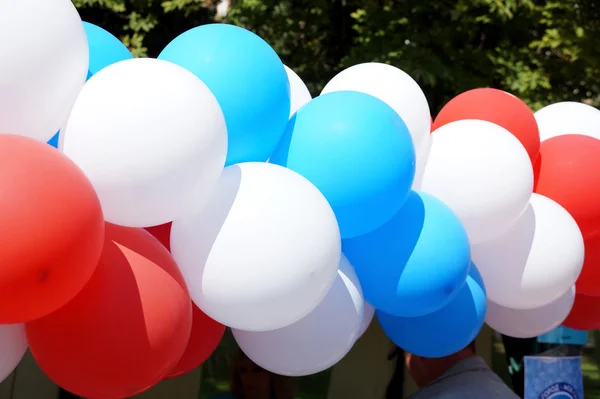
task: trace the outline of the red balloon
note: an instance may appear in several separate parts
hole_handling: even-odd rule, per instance
[[[207,360],[217,348],[224,334],[226,327],[212,319],[201,311],[197,306],[193,305],[193,313],[192,330],[190,338],[184,354],[177,365],[169,374],[167,378],[172,378],[180,376],[193,370],[199,366]]]
[[[540,137],[538,127],[533,113],[527,105],[520,99],[504,91],[488,88],[478,88],[460,94],[445,105],[436,118],[432,127],[432,131],[442,126],[455,121],[469,119],[485,120],[496,124],[511,132],[525,147],[533,164],[538,156],[540,145]]]
[[[181,273],[171,255],[158,241],[143,229],[129,228],[106,224],[106,236],[102,256],[95,273],[80,293],[64,307],[46,317],[26,324],[27,336],[31,351],[41,369],[58,385],[79,396],[96,399],[109,399],[129,397],[142,392],[159,382],[171,371],[182,357],[190,336],[192,317],[191,301]]]
[[[162,243],[169,252],[170,250],[170,236],[172,223],[170,222],[165,224],[157,226],[150,227],[144,228]]]
[[[174,378],[190,372],[199,366],[211,356],[218,346],[225,332],[225,326],[213,320],[192,303],[193,314],[192,321],[192,330],[190,338],[184,354],[177,365],[169,374],[166,378]],[[170,251],[170,235],[172,223],[168,223],[162,225],[145,228],[149,232],[156,238]]]
[[[586,241],[600,235],[600,172],[600,140],[585,135],[564,135],[551,138],[541,143],[540,156],[534,168],[535,178],[535,184],[534,191],[552,199],[565,208],[575,219]]]
[[[579,330],[595,330],[600,329],[600,297],[593,297],[577,293],[575,297],[575,301],[572,309],[568,317],[563,323],[564,326]]]
[[[101,254],[104,234],[104,222],[99,200],[90,182],[83,173],[71,160],[49,145],[24,137],[9,135],[0,135],[0,187],[1,191],[0,226],[0,307],[0,324],[20,323],[42,317],[58,309],[74,297],[92,276]]]

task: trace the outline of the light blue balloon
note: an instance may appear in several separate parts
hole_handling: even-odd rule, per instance
[[[60,131],[58,132],[53,137],[46,143],[56,148],[58,148]]]
[[[214,94],[220,105],[226,121],[228,132],[228,150],[226,165],[252,161],[266,161],[277,145],[284,131],[290,112],[290,87],[285,69],[277,54],[263,39],[251,32],[242,28],[225,24],[209,24],[191,29],[174,39],[159,55],[159,59],[167,60],[188,69],[203,81]]]
[[[483,325],[487,308],[486,293],[482,278],[476,267],[472,265],[466,283],[457,296],[446,306],[434,313],[419,317],[409,318],[395,317],[377,310],[377,317],[384,331],[395,344],[406,351],[419,356],[431,358],[437,358],[454,354],[469,345],[476,337]]]
[[[89,63],[88,72],[86,80],[88,80],[95,74],[102,69],[117,62],[133,58],[133,56],[126,46],[117,38],[106,30],[91,23],[83,22],[83,24],[87,37],[89,53]],[[52,146],[58,149],[60,131],[47,143]]]
[[[435,312],[447,304],[457,295],[464,284],[470,267],[470,248],[466,231],[458,218],[444,203],[432,196],[421,192],[411,191],[404,205],[394,217],[380,228],[371,233],[353,239],[343,240],[343,252],[354,266],[361,283],[365,300],[377,309],[392,315],[406,317],[415,317]]]
[[[88,41],[89,53],[89,60],[88,79],[102,69],[108,66],[121,61],[134,58],[126,46],[120,40],[110,33],[102,28],[87,22],[83,22]]]
[[[304,176],[320,190],[333,208],[341,230],[342,238],[352,238],[371,232],[390,220],[403,204],[413,182],[415,171],[415,152],[411,136],[405,124],[396,112],[384,102],[372,96],[360,92],[342,91],[319,96],[300,108],[288,123],[284,137],[271,157],[270,162],[284,166]]]

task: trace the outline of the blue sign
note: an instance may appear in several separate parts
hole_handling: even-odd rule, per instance
[[[584,345],[588,344],[588,335],[587,331],[577,330],[562,326],[560,326],[554,330],[538,337],[538,342],[542,343],[555,344],[561,344]]]
[[[583,379],[581,367],[581,357],[548,357],[533,356],[524,358],[525,368],[525,395],[524,399],[584,399],[583,392]]]

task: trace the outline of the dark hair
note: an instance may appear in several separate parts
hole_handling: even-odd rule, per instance
[[[277,399],[293,399],[293,387],[291,378],[275,374],[263,369],[265,373],[269,374],[271,396]],[[244,399],[244,393],[240,370],[241,365],[244,360],[248,360],[253,363],[255,363],[239,349],[234,357],[232,371],[231,390],[235,399]]]
[[[473,340],[466,348],[470,349],[475,355],[476,352],[476,340]]]
[[[388,399],[395,399],[403,397],[404,389],[404,374],[405,366],[404,351],[396,346],[388,355],[388,360],[392,361],[392,359],[395,363],[394,371],[387,386],[385,398]]]

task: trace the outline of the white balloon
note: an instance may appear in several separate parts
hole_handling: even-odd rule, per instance
[[[290,112],[290,118],[295,114],[297,110],[307,103],[311,101],[312,97],[307,87],[300,77],[290,68],[284,65],[285,70],[287,74],[290,86],[291,105]]]
[[[7,325],[0,325],[0,382],[6,379],[13,371],[16,368],[23,357],[28,347],[24,325],[22,324],[11,324]]]
[[[463,223],[472,244],[492,239],[510,228],[526,208],[533,191],[533,170],[528,154],[519,141],[507,130],[490,122],[479,120],[460,120],[442,126],[432,134],[432,144],[421,182],[421,190],[435,196],[451,208]]]
[[[321,302],[336,277],[341,253],[341,240],[338,225],[332,209],[321,193],[304,177],[280,166],[266,163],[243,163],[225,168],[215,194],[206,206],[193,213],[173,222],[171,236],[172,252],[185,278],[193,300],[206,314],[225,325],[239,329],[254,331],[272,330],[290,325],[305,316]]]
[[[364,304],[364,314],[360,330],[358,335],[359,339],[366,331],[370,325],[374,317],[375,313],[375,308],[371,305],[366,302]]]
[[[4,134],[13,134],[31,137],[45,142],[52,138],[66,119],[76,98],[84,84],[87,76],[89,60],[88,44],[83,24],[71,0],[0,0],[0,62],[0,132]]]
[[[217,100],[205,84],[189,71],[172,63],[155,59],[133,59],[114,64],[100,71],[89,80],[75,103],[64,133],[63,150],[84,172],[92,183],[100,199],[106,220],[115,224],[134,227],[146,227],[170,222],[207,199],[215,188],[225,163],[227,147],[227,132],[224,117]]]
[[[488,301],[487,311],[485,321],[491,328],[502,334],[517,338],[533,338],[551,331],[558,327],[566,318],[570,312],[574,303],[575,297],[575,287],[573,286],[563,295],[554,301],[540,308],[526,309],[514,309],[501,306],[491,301]]]
[[[427,163],[430,155],[432,143],[431,134],[423,140],[422,147],[416,155],[417,163],[416,161],[415,175],[412,186],[412,190],[421,190],[421,187]]]
[[[559,102],[545,107],[536,112],[534,115],[538,125],[541,140],[543,141],[556,136],[571,134],[576,134],[585,135],[600,139],[600,111],[594,107],[582,103],[574,102]]]
[[[346,258],[342,255],[340,266],[336,279],[324,300],[308,315],[295,323],[286,327],[271,331],[251,332],[234,329],[233,334],[240,348],[250,359],[263,368],[277,374],[289,376],[304,376],[322,371],[334,365],[348,353],[359,336],[359,332],[363,319],[363,310],[364,302],[360,285],[356,274]]]
[[[408,74],[396,67],[386,64],[372,62],[355,65],[342,71],[327,83],[321,94],[347,90],[362,92],[376,97],[390,105],[400,116],[410,131],[417,154],[419,154],[431,130],[431,116],[429,106],[424,93],[416,81]],[[417,164],[421,161],[418,157]]]
[[[501,306],[516,309],[529,309],[543,307],[563,296],[575,283],[582,269],[584,257],[584,247],[582,235],[575,221],[569,213],[556,202],[539,194],[533,194],[529,205],[524,213],[510,229],[500,236],[492,240],[472,246],[472,260],[477,265],[486,286],[488,299]]]

